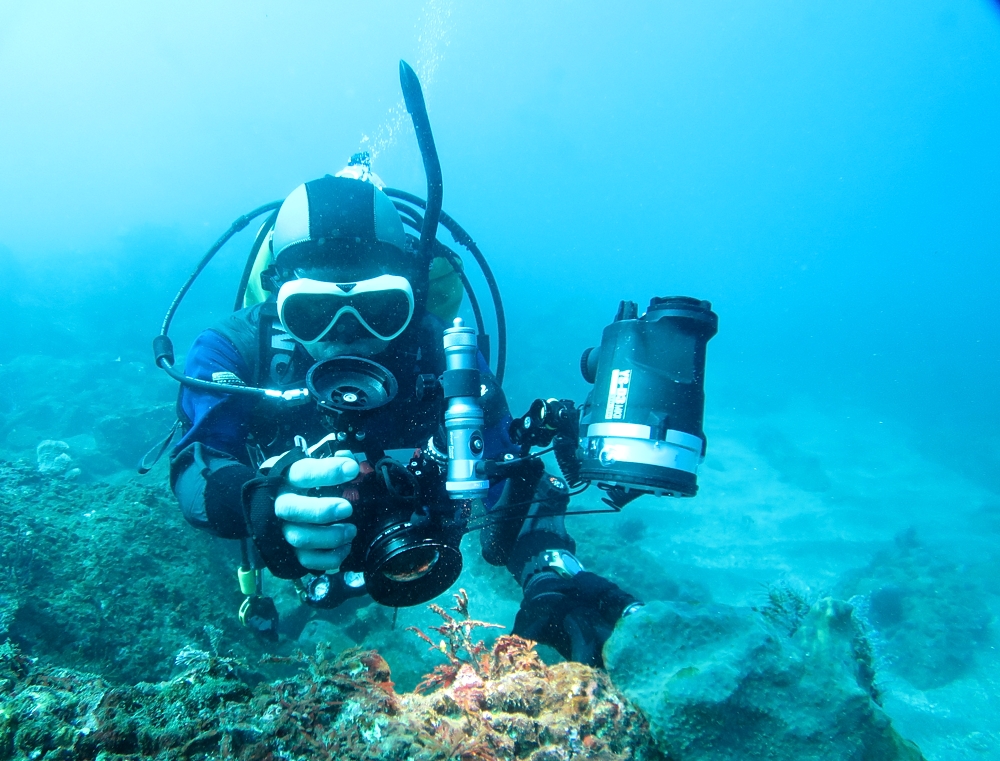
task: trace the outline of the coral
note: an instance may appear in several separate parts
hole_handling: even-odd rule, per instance
[[[556,759],[660,759],[641,714],[615,689],[605,673],[575,663],[547,668],[535,655],[532,642],[505,635],[478,658],[483,674],[464,661],[452,683],[427,694],[396,694],[387,662],[376,651],[349,650],[337,655],[321,647],[314,656],[271,657],[300,668],[291,678],[250,686],[240,662],[186,647],[175,659],[183,671],[167,682],[114,688],[91,675],[34,664],[10,644],[0,648],[0,758],[87,759],[240,759],[244,761],[326,759],[369,761],[550,761]]]
[[[658,753],[651,743],[645,719],[617,692],[604,672],[574,663],[561,663],[549,668],[539,658],[533,642],[513,635],[498,636],[491,649],[472,639],[471,632],[480,627],[501,628],[470,618],[465,589],[454,595],[456,618],[435,604],[429,607],[443,619],[443,624],[432,629],[446,637],[438,644],[413,626],[411,630],[449,661],[435,668],[414,694],[403,697],[403,705],[432,740],[441,753],[451,748],[446,758],[475,759],[565,758],[577,755],[586,758],[658,758]],[[425,697],[418,693],[432,688],[436,690]]]
[[[766,605],[756,609],[768,621],[775,626],[785,631],[790,636],[794,635],[811,607],[810,603],[804,593],[783,582],[778,582],[767,587],[767,593],[768,599]]]
[[[69,477],[75,470],[75,475],[79,475],[79,469],[73,467],[72,457],[68,454],[69,446],[65,441],[45,440],[36,445],[36,458],[39,472],[44,475]]]
[[[439,643],[435,643],[431,638],[417,627],[413,626],[406,628],[429,644],[431,650],[437,650],[446,656],[449,664],[439,666],[416,687],[418,692],[437,686],[449,686],[463,669],[481,677],[489,673],[488,659],[484,657],[488,648],[482,640],[472,641],[472,631],[477,628],[490,628],[503,629],[501,625],[488,623],[472,619],[468,611],[468,594],[463,588],[453,595],[456,604],[452,610],[460,616],[457,620],[440,606],[433,603],[427,607],[443,619],[443,624],[430,628],[444,637]]]
[[[0,700],[0,716],[4,717],[0,734],[0,753],[5,757],[55,758],[188,757],[211,736],[220,734],[219,724],[232,735],[236,728],[228,712],[229,705],[246,703],[252,694],[234,661],[207,656],[195,660],[181,676],[163,684],[114,687],[91,675],[68,670],[26,665]],[[5,659],[17,660],[16,651]]]
[[[261,731],[260,755],[274,751],[279,757],[333,759],[378,757],[369,754],[371,746],[405,725],[400,715],[399,697],[395,694],[388,664],[376,651],[349,650],[337,656],[321,646],[314,657],[296,656],[292,659],[305,668],[293,678],[259,687],[249,706],[250,714],[260,716],[257,725]]]

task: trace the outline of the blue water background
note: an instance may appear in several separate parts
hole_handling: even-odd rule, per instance
[[[0,362],[27,353],[149,361],[149,340],[171,295],[204,249],[242,212],[288,192],[300,182],[340,168],[355,149],[373,150],[376,170],[390,185],[423,193],[422,166],[398,91],[397,59],[408,58],[422,76],[445,175],[445,208],[466,226],[489,256],[506,297],[511,326],[509,393],[516,411],[537,395],[583,397],[586,389],[576,369],[580,350],[597,342],[619,299],[683,293],[712,300],[721,317],[720,335],[709,345],[709,420],[776,414],[799,402],[828,414],[826,437],[850,437],[883,425],[917,451],[993,490],[1000,487],[997,285],[1000,280],[1000,9],[985,0],[907,3],[634,3],[616,9],[602,3],[481,4],[439,1],[422,4],[178,4],[160,8],[122,4],[5,4],[0,25],[0,253],[8,263]],[[252,228],[211,265],[179,316],[174,336],[180,353],[199,329],[229,310]]]
[[[791,396],[807,397],[827,409],[848,408],[908,432],[915,445],[989,486],[1000,486],[997,284],[1000,279],[1000,9],[984,0],[865,3],[528,3],[440,2],[425,3],[169,3],[0,3],[0,254],[7,263],[0,362],[26,352],[103,352],[144,360],[161,311],[187,268],[234,217],[262,202],[282,197],[301,181],[338,169],[357,148],[376,146],[375,169],[393,186],[424,192],[419,159],[409,125],[401,120],[396,61],[405,57],[422,73],[445,176],[445,208],[473,233],[493,263],[511,314],[511,392],[517,406],[536,394],[583,394],[575,369],[578,351],[594,342],[620,299],[684,293],[713,300],[723,327],[710,347],[709,404],[738,412],[783,406]],[[179,350],[211,309],[223,314],[247,243],[241,240],[210,270],[179,323]]]
[[[612,522],[576,518],[582,557],[605,540],[595,571],[614,573],[651,556],[648,578],[693,579],[723,603],[754,604],[767,583],[785,579],[814,595],[830,592],[911,526],[948,560],[920,590],[966,589],[944,626],[983,616],[990,636],[968,648],[965,678],[925,694],[890,676],[892,658],[922,655],[876,651],[892,719],[933,758],[995,758],[1000,752],[996,641],[1000,471],[1000,3],[989,0],[607,2],[260,2],[0,2],[0,368],[21,385],[0,388],[0,417],[40,404],[36,428],[0,437],[0,457],[32,457],[37,438],[89,436],[117,399],[60,417],[56,383],[110,389],[152,370],[150,342],[174,293],[206,248],[240,215],[344,164],[356,150],[372,150],[375,170],[389,185],[424,195],[424,176],[398,85],[398,59],[410,61],[423,80],[444,174],[444,208],[470,231],[489,258],[504,294],[511,330],[507,390],[516,414],[536,396],[585,397],[577,359],[612,317],[619,300],[683,294],[712,300],[721,329],[709,346],[706,461],[695,501],[641,499],[625,511],[649,523],[649,537],[616,569]],[[228,312],[254,230],[252,225],[207,269],[178,314],[172,335],[181,355],[199,330]],[[154,404],[169,404],[175,387],[164,377]],[[922,576],[921,560],[901,565],[898,576]],[[57,418],[76,427],[50,431]]]

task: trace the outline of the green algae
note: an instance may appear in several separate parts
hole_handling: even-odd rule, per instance
[[[99,673],[110,681],[133,682],[169,678],[173,653],[190,644],[250,655],[255,649],[239,626],[234,614],[240,601],[232,576],[234,547],[192,530],[181,518],[174,499],[162,481],[130,482],[121,485],[87,484],[46,477],[25,463],[0,463],[0,630],[28,654],[54,665]]]

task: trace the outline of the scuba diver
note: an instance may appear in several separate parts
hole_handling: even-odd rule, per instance
[[[537,399],[523,416],[513,419],[501,386],[505,359],[504,318],[495,281],[472,238],[441,210],[441,173],[418,80],[403,61],[400,76],[428,179],[427,201],[386,187],[359,153],[343,171],[303,183],[285,198],[242,216],[210,250],[174,299],[153,346],[157,364],[182,384],[178,402],[180,438],[170,455],[170,483],[186,519],[197,528],[241,543],[240,587],[246,597],[240,615],[244,624],[266,637],[277,639],[277,610],[262,590],[263,569],[294,583],[304,604],[328,609],[365,594],[390,608],[421,604],[449,589],[462,570],[461,537],[477,529],[485,561],[508,569],[524,592],[513,633],[552,647],[567,659],[602,666],[601,649],[618,621],[643,605],[637,598],[582,566],[564,522],[571,494],[594,482],[614,512],[642,494],[694,496],[695,472],[706,450],[702,426],[704,349],[718,322],[708,303],[682,297],[654,299],[641,317],[634,302],[623,302],[600,347],[585,352],[580,369],[595,389],[582,409],[569,400]],[[179,373],[167,331],[178,304],[204,266],[234,233],[267,211],[251,250],[234,313],[196,338]],[[499,339],[496,372],[491,369],[481,310],[456,253],[435,238],[438,221],[477,258],[493,295]],[[547,472],[532,447],[550,447],[565,478]],[[465,288],[478,328],[456,317]]]
[[[391,372],[399,390],[394,399],[366,417],[362,439],[350,443],[368,452],[420,447],[439,431],[441,395],[421,391],[422,378],[437,378],[446,368],[440,337],[446,326],[426,309],[429,273],[390,198],[376,185],[376,177],[365,171],[366,179],[330,175],[300,185],[281,203],[268,242],[272,262],[262,275],[272,297],[235,314],[198,336],[186,358],[185,373],[191,378],[250,386],[300,387],[315,364],[343,357],[372,359]],[[242,495],[261,469],[272,471],[277,462],[267,459],[294,449],[296,435],[311,443],[330,435],[331,421],[308,403],[282,410],[250,398],[185,387],[179,396],[185,431],[171,458],[171,483],[187,521],[222,538],[251,538],[262,561],[279,577],[303,577],[310,569],[325,572],[323,600],[304,599],[328,605],[366,589],[360,579],[340,571],[358,531],[349,489],[340,496],[318,496],[318,490],[351,484],[374,464],[371,457],[360,463],[347,446],[323,458],[305,457],[292,462],[279,485],[263,486],[266,516],[248,523]],[[506,566],[522,586],[524,597],[513,632],[553,646],[565,657],[590,664],[600,664],[600,649],[618,618],[638,601],[611,582],[581,568],[562,518],[569,492],[563,480],[535,468],[519,482],[506,484],[509,494],[534,495],[522,525],[510,522],[482,532],[484,554],[492,563]],[[520,452],[508,434],[512,418],[500,386],[479,353],[485,458]]]

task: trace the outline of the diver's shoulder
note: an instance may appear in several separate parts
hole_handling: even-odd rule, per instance
[[[233,312],[217,322],[209,330],[221,335],[231,343],[249,364],[253,365],[259,351],[261,326],[274,312],[274,305],[265,302]]]
[[[256,332],[260,327],[263,320],[270,316],[276,316],[276,311],[274,305],[268,302],[264,302],[235,311],[223,318],[214,325],[213,329],[225,333],[229,331],[236,331],[241,332],[249,330]]]

